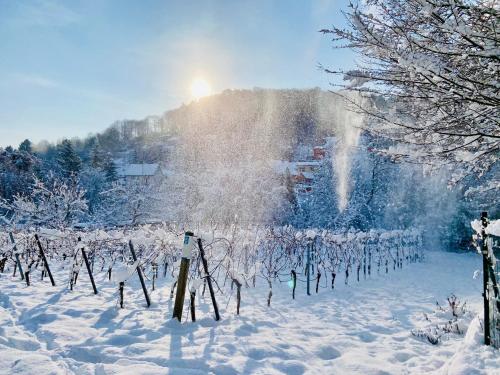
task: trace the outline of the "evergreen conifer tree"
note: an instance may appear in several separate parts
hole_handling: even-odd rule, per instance
[[[32,153],[32,144],[30,140],[29,139],[25,139],[19,146],[19,151],[23,151],[28,153]]]
[[[106,179],[110,182],[116,181],[117,177],[117,173],[116,166],[113,160],[110,155],[107,155],[107,156],[104,161],[103,168],[104,174],[105,172]]]
[[[64,174],[68,176],[80,173],[81,167],[81,160],[74,150],[72,144],[70,140],[64,139],[58,148],[58,155],[57,162],[61,168]]]
[[[91,153],[91,163],[92,167],[97,168],[102,168],[104,167],[105,159],[105,155],[99,142],[97,141],[93,147]]]

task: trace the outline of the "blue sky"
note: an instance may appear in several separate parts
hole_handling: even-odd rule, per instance
[[[114,121],[127,118],[138,119],[176,107],[191,100],[190,85],[194,77],[202,77],[209,82],[214,93],[227,89],[260,87],[281,88],[328,87],[330,77],[317,69],[318,62],[333,67],[348,67],[353,65],[354,57],[349,51],[332,49],[328,39],[317,32],[321,28],[345,23],[340,11],[346,7],[348,0],[249,0],[174,1],[76,0],[67,1],[51,0],[22,1],[0,0],[0,146],[18,145],[25,137],[37,142],[43,139],[54,141],[64,137],[83,136],[103,130]]]

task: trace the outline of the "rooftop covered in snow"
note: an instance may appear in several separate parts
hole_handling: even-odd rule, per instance
[[[149,164],[143,163],[141,164],[125,164],[117,167],[117,175],[120,177],[132,177],[149,176],[153,176],[162,172],[158,163],[153,163]]]

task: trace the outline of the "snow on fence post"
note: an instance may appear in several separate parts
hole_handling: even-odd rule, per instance
[[[488,247],[487,243],[488,241],[488,237],[486,232],[486,228],[488,224],[488,216],[487,212],[482,212],[481,217],[481,222],[482,226],[481,231],[482,244],[481,248],[483,257],[483,291],[484,313],[484,338],[486,346],[491,344],[490,321],[490,307],[488,286],[489,278],[489,260]]]
[[[44,263],[44,267],[46,270],[48,274],[51,281],[52,286],[55,286],[55,282],[54,280],[47,261],[43,248],[39,239],[38,234],[35,233],[35,237],[40,253],[41,256]]]
[[[146,300],[147,306],[149,308],[151,304],[149,296],[143,275],[142,270],[139,264],[137,264],[137,271],[143,291]],[[132,240],[129,240],[129,246],[132,257],[134,262],[137,262],[137,258],[133,245]]]
[[[92,286],[94,293],[94,294],[98,294],[98,293],[93,276],[92,272],[84,246],[81,247],[82,256],[84,260],[89,276]],[[78,237],[78,242],[81,242],[81,237]]]
[[[199,248],[203,266],[205,274],[205,279],[208,286],[212,302],[214,309],[215,316],[215,320],[218,321],[220,320],[220,317],[218,308],[212,284],[211,278],[208,267],[208,264],[203,247],[201,238],[198,238],[198,246]]]
[[[13,244],[13,248],[16,260],[16,264],[19,269],[21,280],[24,280],[24,274],[18,252],[17,248],[12,232],[9,232],[9,236],[12,244]]]
[[[192,243],[194,234],[188,230],[184,235],[183,249],[181,261],[179,274],[177,284],[177,290],[176,297],[174,305],[173,318],[177,318],[180,322],[182,319],[182,313],[187,282],[191,255]]]

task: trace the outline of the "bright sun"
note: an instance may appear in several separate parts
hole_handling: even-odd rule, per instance
[[[206,96],[210,95],[211,91],[210,85],[209,84],[205,79],[201,78],[194,79],[191,85],[191,94],[193,98],[197,100],[205,96]]]

